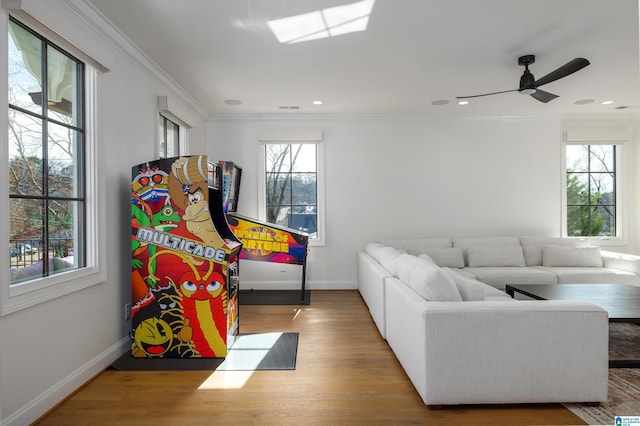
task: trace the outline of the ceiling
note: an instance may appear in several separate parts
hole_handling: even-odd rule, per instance
[[[365,0],[374,3],[367,22],[363,16],[354,23],[367,23],[366,29],[325,38],[289,44],[280,43],[268,25],[269,21],[300,15],[330,18],[332,13],[362,6],[363,0],[135,0],[87,0],[197,101],[207,114],[311,113],[319,114],[423,114],[516,116],[523,115],[623,114],[640,112],[638,0]],[[565,78],[540,87],[560,97],[543,104],[529,96],[514,92],[470,99],[469,105],[459,106],[456,97],[518,88],[524,68],[517,63],[518,56],[534,54],[537,60],[529,69],[538,79],[574,58],[583,57],[592,62],[589,66]],[[229,105],[224,101],[241,101],[240,105]],[[433,101],[450,101],[441,105],[433,105]],[[312,105],[315,100],[323,100],[323,105]],[[583,100],[594,100],[590,103],[574,104]],[[606,99],[614,102],[609,105],[601,105]]]

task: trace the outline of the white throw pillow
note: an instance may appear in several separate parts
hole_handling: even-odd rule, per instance
[[[383,267],[393,275],[397,276],[396,260],[402,253],[401,251],[395,248],[390,246],[386,246],[381,249],[380,258],[380,262]]]
[[[548,245],[543,247],[542,258],[542,266],[585,267],[603,267],[600,247],[596,246],[586,247],[574,247],[562,246]]]
[[[427,260],[420,259],[411,272],[409,282],[409,286],[415,290],[420,296],[429,301],[462,301],[462,298],[452,278],[441,268]]]
[[[467,247],[468,267],[498,267],[521,266],[525,266],[525,263],[522,248],[521,246],[511,246],[507,247]]]
[[[383,244],[375,242],[369,242],[365,247],[365,252],[375,259],[376,261],[380,262],[380,255],[382,250],[385,246]]]
[[[452,278],[460,293],[463,301],[483,301],[487,300],[498,301],[509,301],[513,300],[510,296],[494,287],[478,281],[464,277],[452,270],[447,268],[443,268]]]
[[[431,263],[435,264],[434,260],[428,255],[425,253],[423,253],[418,256],[419,258],[427,261]]]
[[[397,277],[406,284],[409,285],[410,275],[413,269],[419,262],[419,257],[406,253],[404,253],[396,258],[396,263]]]
[[[455,247],[451,248],[424,248],[424,254],[428,255],[434,262],[437,265],[441,267],[464,268],[464,259],[462,247]]]
[[[443,268],[448,275],[452,278],[460,294],[463,301],[480,301],[484,300],[484,291],[483,286],[478,283],[477,282],[467,278],[465,278],[448,268]]]

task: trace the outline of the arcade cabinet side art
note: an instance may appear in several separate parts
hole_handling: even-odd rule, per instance
[[[132,254],[132,356],[143,358],[217,358],[226,356],[228,347],[229,311],[229,264],[236,261],[239,243],[230,248],[214,226],[210,210],[223,207],[210,204],[207,156],[188,156],[146,162],[132,168],[131,194]]]

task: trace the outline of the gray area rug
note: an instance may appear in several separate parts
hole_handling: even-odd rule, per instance
[[[113,363],[109,368],[122,371],[182,371],[186,370],[231,371],[287,370],[295,370],[296,364],[298,341],[299,333],[270,332],[272,333],[241,333],[229,351],[226,358],[133,358],[130,353],[126,353]]]
[[[563,405],[590,425],[615,425],[617,416],[629,416],[640,417],[640,368],[610,368],[609,373],[609,385],[607,402],[594,407],[581,404],[565,404]],[[609,344],[610,359],[640,359],[640,326],[634,324],[618,323],[610,323],[610,346]]]

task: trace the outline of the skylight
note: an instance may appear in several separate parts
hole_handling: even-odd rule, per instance
[[[337,36],[366,30],[375,0],[362,0],[357,2],[279,19],[266,22],[279,42],[285,44],[290,44]]]

